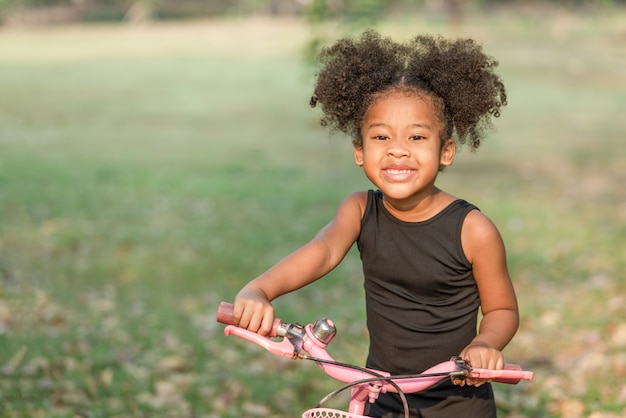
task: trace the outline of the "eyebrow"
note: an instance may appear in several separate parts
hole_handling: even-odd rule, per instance
[[[420,122],[418,123],[413,123],[406,126],[408,127],[412,127],[425,128],[431,130],[432,130],[432,127],[428,124],[424,122]],[[367,130],[368,129],[379,127],[389,127],[389,125],[383,122],[376,122],[378,123],[373,123],[366,126]]]

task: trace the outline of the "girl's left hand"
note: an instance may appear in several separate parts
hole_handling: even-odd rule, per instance
[[[483,342],[472,342],[460,353],[460,357],[470,363],[471,367],[498,370],[502,369],[504,366],[504,357],[501,351],[498,350]],[[467,378],[459,382],[459,386],[472,385],[478,387],[489,381],[487,379],[479,379]]]

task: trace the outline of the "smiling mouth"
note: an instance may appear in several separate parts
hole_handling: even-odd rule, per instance
[[[407,179],[411,177],[415,172],[415,170],[411,169],[385,169],[383,171],[388,178],[395,181],[402,181]]]
[[[403,175],[412,173],[415,170],[407,169],[386,169],[385,172],[391,175]]]

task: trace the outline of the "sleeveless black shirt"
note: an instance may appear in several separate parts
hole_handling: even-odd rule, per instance
[[[422,222],[404,222],[391,215],[384,206],[381,192],[369,190],[366,209],[362,221],[360,235],[357,242],[363,266],[366,295],[367,325],[370,336],[370,344],[367,366],[397,374],[419,373],[436,364],[457,355],[476,335],[477,315],[480,302],[471,264],[463,252],[461,241],[461,228],[466,215],[476,207],[463,200],[454,201],[435,216]]]

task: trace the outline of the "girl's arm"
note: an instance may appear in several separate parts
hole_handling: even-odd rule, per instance
[[[476,281],[481,302],[482,319],[479,325],[478,334],[472,341],[460,354],[462,358],[469,360],[473,367],[500,369],[504,366],[504,359],[501,352],[514,336],[517,330],[519,322],[518,306],[513,286],[508,271],[504,244],[500,234],[494,224],[480,211],[474,210],[468,214],[463,225],[462,236],[463,248],[468,259],[472,264],[473,273]],[[469,383],[481,384],[478,381]]]
[[[357,192],[348,196],[341,204],[331,222],[321,229],[312,240],[276,264],[267,271],[250,282],[236,295],[234,306],[233,317],[236,324],[241,327],[266,336],[271,329],[274,317],[274,310],[270,303],[274,299],[286,293],[299,289],[324,276],[339,264],[359,236],[361,219],[366,204],[367,192]]]

